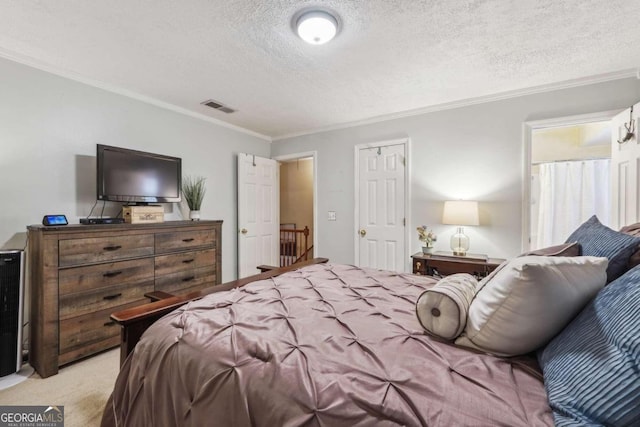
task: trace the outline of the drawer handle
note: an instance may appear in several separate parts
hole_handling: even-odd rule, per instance
[[[112,246],[107,246],[103,248],[103,250],[108,251],[114,251],[122,248],[122,246],[120,245],[114,245]]]
[[[191,281],[195,279],[195,276],[188,276],[190,277],[183,278],[182,281],[185,282]]]
[[[194,241],[194,238],[186,238],[184,239],[181,240],[186,243]]]
[[[114,272],[108,272],[103,274],[103,277],[112,278],[110,277],[115,277],[123,273],[121,272],[123,271],[118,271]]]
[[[106,322],[102,325],[105,326],[113,326],[117,323],[114,321],[109,321],[107,322]]]
[[[188,264],[194,262],[194,259],[186,259],[188,260],[183,260],[182,263]]]
[[[123,294],[121,293],[116,293],[118,294],[109,295],[102,298],[105,300],[112,300],[117,298],[121,296]]]

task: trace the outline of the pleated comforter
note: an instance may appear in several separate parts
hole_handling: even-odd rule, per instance
[[[460,348],[426,335],[416,318],[415,303],[420,294],[436,282],[431,278],[339,265],[321,264],[311,266],[227,292],[216,293],[182,307],[166,316],[150,327],[122,368],[103,418],[103,426],[387,426],[552,426],[553,422],[540,373],[533,358],[502,359]]]

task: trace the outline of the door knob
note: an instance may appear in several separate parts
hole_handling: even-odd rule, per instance
[[[366,231],[365,229],[361,229],[359,232],[359,233],[362,237],[366,236]]]
[[[242,228],[241,231],[242,234],[247,234],[248,230],[244,228]]]

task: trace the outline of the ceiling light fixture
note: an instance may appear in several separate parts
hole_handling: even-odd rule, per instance
[[[302,14],[297,20],[296,27],[298,35],[305,41],[311,44],[319,45],[326,43],[335,37],[338,27],[338,22],[335,16],[330,13],[325,11],[314,10]]]

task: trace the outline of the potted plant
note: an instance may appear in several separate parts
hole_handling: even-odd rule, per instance
[[[418,235],[418,239],[424,243],[422,249],[424,254],[432,253],[434,247],[433,243],[438,239],[435,233],[424,225],[417,227]]]
[[[199,176],[195,177],[185,176],[182,183],[182,191],[185,199],[190,210],[189,217],[192,221],[200,220],[200,210],[203,199],[206,192],[205,183],[206,178]]]

